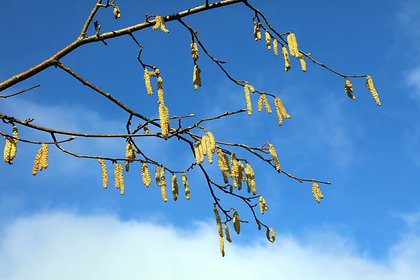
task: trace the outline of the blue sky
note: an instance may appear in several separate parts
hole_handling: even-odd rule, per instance
[[[243,226],[243,230],[226,249],[227,257],[220,258],[211,197],[199,172],[190,174],[191,199],[163,204],[157,186],[146,189],[141,183],[140,174],[132,171],[126,175],[126,194],[121,197],[115,189],[102,190],[99,165],[96,161],[75,159],[51,149],[49,168],[32,177],[31,168],[37,147],[19,142],[14,166],[0,163],[0,279],[45,279],[140,278],[205,279],[215,277],[217,271],[247,279],[269,275],[285,275],[289,279],[412,279],[420,273],[420,195],[418,178],[420,173],[420,50],[419,1],[398,1],[300,1],[298,6],[290,1],[249,1],[266,15],[277,30],[295,32],[301,48],[326,64],[348,74],[371,74],[382,101],[382,107],[376,106],[362,80],[354,80],[356,100],[352,101],[345,95],[342,79],[308,62],[308,73],[301,73],[297,60],[292,62],[292,70],[285,74],[282,60],[265,49],[263,42],[254,42],[252,31],[252,13],[240,4],[188,17],[184,20],[197,30],[202,41],[213,55],[228,62],[227,68],[236,79],[248,80],[257,88],[281,96],[292,118],[278,128],[275,116],[256,112],[250,117],[243,115],[212,123],[207,127],[218,139],[257,146],[267,141],[275,144],[283,168],[299,176],[332,181],[332,186],[321,186],[326,198],[318,205],[312,197],[309,184],[301,184],[275,172],[259,161],[252,160],[259,191],[264,195],[270,209],[263,217],[263,221],[277,230],[278,243],[271,245],[253,224]],[[171,113],[177,115],[194,113],[199,117],[211,116],[245,107],[242,89],[234,85],[203,55],[199,59],[204,86],[194,93],[191,81],[192,63],[189,52],[190,34],[176,22],[168,24],[169,34],[148,30],[135,35],[144,46],[143,59],[159,67],[165,82],[166,101]],[[0,23],[0,80],[4,80],[43,60],[75,39],[93,3],[76,4],[72,1],[62,1],[60,7],[53,1],[3,2]],[[43,84],[40,88],[14,98],[0,100],[0,112],[23,118],[35,118],[37,124],[69,130],[114,133],[124,131],[126,115],[60,70],[52,68],[6,91],[12,93],[38,83]],[[157,117],[156,100],[147,97],[144,87],[141,70],[136,60],[137,49],[128,37],[109,41],[107,47],[100,43],[82,47],[61,61],[140,112],[152,117]],[[146,13],[164,15],[199,5],[203,1],[162,1],[150,3],[118,1],[123,16],[117,21],[113,19],[111,10],[102,10],[98,16],[104,32],[131,25],[143,20]],[[185,147],[175,142],[142,140],[142,145],[150,154],[174,168],[183,168],[194,159]],[[124,155],[124,140],[81,140],[67,146],[81,153]],[[21,128],[21,137],[48,140],[48,136]],[[219,176],[217,166],[208,166],[212,175]],[[1,122],[0,131],[9,132],[10,128]],[[238,203],[226,198],[225,205]]]

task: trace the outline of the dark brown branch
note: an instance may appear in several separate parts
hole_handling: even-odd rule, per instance
[[[41,86],[42,85],[38,84],[36,85],[31,87],[20,91],[13,94],[5,95],[0,95],[0,98],[8,98],[24,93]]]

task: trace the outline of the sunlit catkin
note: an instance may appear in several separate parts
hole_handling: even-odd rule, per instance
[[[354,89],[353,91],[353,86],[350,80],[346,78],[345,79],[345,84],[344,88],[347,95],[350,99],[354,100],[357,98],[353,95]]]
[[[4,149],[3,157],[5,162],[9,164],[13,164],[13,161],[16,156],[17,148],[17,144],[19,136],[18,135],[18,130],[17,126],[13,125],[12,134],[13,134],[13,138],[6,138],[6,141]]]
[[[182,182],[184,186],[185,190],[186,199],[189,200],[190,198],[190,190],[187,177],[185,172],[183,172],[182,175]]]
[[[125,156],[125,169],[128,173],[129,170],[129,167],[130,163],[134,161],[136,156],[135,147],[132,141],[130,141],[132,140],[128,141],[126,145]]]
[[[108,186],[108,177],[106,165],[105,161],[102,159],[98,159],[98,161],[101,167],[102,186],[106,189]]]
[[[204,161],[204,157],[202,152],[202,148],[201,141],[196,141],[194,144],[194,153],[196,164],[200,164]]]
[[[269,242],[274,243],[275,241],[276,236],[275,232],[273,228],[268,228],[267,226],[266,233],[266,237]]]
[[[160,121],[160,125],[161,129],[162,137],[166,140],[169,133],[170,125],[169,119],[169,115],[168,108],[162,103],[160,103],[158,108]]]
[[[157,186],[161,186],[160,170],[161,166],[159,165],[157,165],[155,171],[155,181]]]
[[[295,34],[293,33],[289,33],[287,37],[288,46],[289,46],[290,55],[295,57],[298,58],[299,56],[298,44],[296,38]]]
[[[265,94],[261,94],[258,101],[258,111],[261,112],[262,110],[263,105],[265,109],[268,113],[272,113],[272,110],[270,106],[267,98]]]
[[[224,244],[224,238],[220,236],[219,237],[219,246],[222,257],[226,256],[225,255]]]
[[[291,67],[290,62],[289,54],[286,47],[284,45],[282,48],[283,59],[284,58],[285,71],[289,71]]]
[[[242,186],[242,182],[244,181],[244,168],[245,170],[243,163],[240,161],[238,161],[239,172],[238,177],[238,190],[241,190]]]
[[[223,175],[227,177],[230,176],[231,172],[227,156],[223,152],[220,148],[216,148],[217,153],[218,157],[218,164],[221,171]]]
[[[283,117],[284,118],[288,119],[292,117],[287,113],[287,112],[285,108],[281,99],[279,98],[275,98],[274,101],[276,112],[278,119],[278,124],[281,125],[282,125],[283,121]]]
[[[277,154],[275,149],[273,145],[269,143],[268,144],[269,148],[269,152],[275,165],[275,169],[279,172],[281,172],[281,169]]]
[[[155,23],[153,27],[153,30],[156,30],[160,28],[163,32],[168,33],[169,31],[170,30],[166,29],[166,25],[164,19],[160,16],[156,16],[155,19]]]
[[[320,202],[320,200],[324,198],[324,195],[323,195],[319,186],[316,182],[313,182],[312,187],[312,194],[315,199],[319,204]]]
[[[196,61],[199,57],[199,55],[197,43],[193,42],[190,45],[191,54],[194,61]]]
[[[261,37],[260,25],[262,24],[258,23],[254,23],[254,37],[255,41],[261,40],[262,36]]]
[[[118,6],[114,5],[113,11],[113,15],[115,19],[117,19],[121,17],[121,12]]]
[[[42,146],[37,152],[35,157],[33,166],[32,171],[32,175],[34,175],[35,176],[40,169],[40,166],[42,154],[43,150],[42,152]]]
[[[123,195],[125,191],[124,187],[124,183],[123,170],[122,164],[117,163],[115,164],[114,175],[114,184],[116,188],[120,190],[120,194]]]
[[[161,194],[162,200],[166,203],[168,201],[167,194],[167,185],[165,175],[165,168],[162,166],[160,170],[160,176],[161,190]]]
[[[237,211],[234,211],[233,218],[233,223],[235,231],[238,234],[240,234],[240,219],[239,215]]]
[[[250,95],[250,89],[248,83],[245,83],[244,88],[245,99],[246,101],[247,111],[248,115],[252,115],[252,105]]]
[[[274,39],[273,42],[273,51],[275,56],[278,56],[279,54],[278,43],[277,39]]]
[[[142,165],[141,170],[142,180],[143,184],[147,187],[149,187],[151,183],[151,179],[150,172],[149,170],[146,162],[143,162]]]
[[[251,166],[247,163],[245,169],[245,173],[247,186],[248,188],[248,192],[252,192],[255,195],[257,192],[256,186],[255,175],[254,171]]]
[[[231,240],[229,229],[226,223],[224,223],[224,227],[225,237],[228,242],[232,242],[232,238]]]
[[[48,158],[49,154],[48,145],[44,143],[41,146],[42,153],[40,161],[40,170],[42,170],[48,168]]]
[[[144,78],[146,90],[148,95],[152,95],[153,93],[151,83],[151,78],[150,73],[145,67],[144,72]]]
[[[213,155],[216,149],[216,142],[214,136],[211,132],[208,131],[207,134],[209,141],[209,145],[207,153],[209,163],[212,164],[213,160]]]
[[[178,183],[177,177],[175,173],[172,177],[171,184],[172,182],[172,193],[174,201],[176,201],[178,197],[179,192]]]
[[[259,199],[259,203],[260,213],[263,214],[264,214],[264,212],[268,210],[268,207],[264,198],[262,198],[264,197],[260,195]]]
[[[371,76],[368,75],[366,78],[366,86],[370,92],[375,101],[378,106],[382,105],[381,104],[378,94],[374,86],[373,80],[372,80]]]
[[[268,50],[271,50],[271,37],[270,33],[266,30],[265,32],[265,36],[266,46]]]
[[[299,57],[299,58],[302,71],[305,72],[307,71],[307,67],[306,62],[303,55],[301,53]]]
[[[158,86],[158,104],[164,104],[164,95],[163,80],[161,76],[158,76],[157,80]]]
[[[201,71],[197,64],[194,64],[193,75],[193,86],[194,90],[197,90],[202,85],[201,78]]]
[[[239,171],[239,162],[234,153],[232,153],[231,156],[231,163],[232,169],[231,176],[233,183],[234,186],[237,187],[238,187],[238,183]]]
[[[221,219],[218,211],[216,205],[213,205],[213,210],[214,212],[217,225],[218,235],[221,237],[223,237],[223,231],[221,223]]]

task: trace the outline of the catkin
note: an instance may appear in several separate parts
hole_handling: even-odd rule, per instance
[[[269,242],[273,243],[275,242],[275,238],[276,236],[275,232],[273,228],[268,228],[267,226],[266,233],[266,237]]]
[[[232,242],[232,238],[231,240],[229,229],[226,223],[224,223],[224,227],[225,237],[228,242]]]
[[[287,112],[285,108],[281,99],[276,97],[274,100],[274,102],[278,119],[278,124],[281,125],[282,125],[283,121],[283,117],[287,119],[291,118],[291,117]]]
[[[324,198],[324,195],[323,195],[319,186],[316,182],[313,182],[312,187],[312,194],[315,199],[319,204],[320,202],[320,200]]]
[[[354,89],[353,91],[353,86],[350,80],[346,78],[345,79],[345,86],[344,88],[347,95],[347,96],[353,100],[357,98],[353,95]]]
[[[6,141],[4,149],[3,157],[5,162],[9,164],[13,164],[13,161],[16,156],[17,149],[18,135],[18,130],[17,126],[13,125],[12,134],[13,132],[13,138],[6,138]]]
[[[268,50],[271,50],[271,37],[270,33],[266,30],[265,31],[265,36],[266,46]]]
[[[366,86],[370,92],[375,101],[378,106],[382,105],[381,104],[378,94],[374,86],[373,80],[372,80],[371,76],[368,75],[366,81]]]
[[[35,157],[33,166],[32,171],[32,175],[34,175],[35,176],[40,169],[40,165],[42,154],[42,146],[37,152]]]
[[[202,150],[202,145],[201,141],[196,141],[194,145],[194,151],[195,159],[197,164],[201,164],[204,160],[203,149]]]
[[[129,171],[129,167],[130,163],[134,161],[136,156],[135,147],[132,141],[130,139],[127,143],[126,147],[125,162],[125,169],[127,173]]]
[[[182,182],[185,188],[186,199],[189,200],[190,198],[190,190],[187,177],[185,172],[183,172],[182,175]]]
[[[239,162],[234,153],[232,153],[231,156],[231,163],[232,169],[231,176],[233,183],[234,186],[237,187],[238,187],[238,183],[239,171]]]
[[[307,71],[307,67],[306,62],[303,55],[301,53],[299,57],[299,58],[302,71],[305,72]]]
[[[201,71],[197,64],[194,64],[193,75],[193,86],[194,90],[197,90],[202,85],[201,78]]]
[[[268,207],[265,200],[261,194],[259,198],[259,203],[260,213],[263,214],[264,214],[265,211],[268,211]]]
[[[117,19],[121,17],[121,12],[118,6],[114,5],[113,11],[113,15],[115,19]]]
[[[155,19],[155,25],[153,26],[153,30],[156,30],[160,28],[164,33],[169,33],[169,31],[170,30],[166,29],[166,25],[164,19],[160,16],[156,16]]]
[[[161,103],[158,108],[160,121],[161,132],[164,139],[166,140],[169,132],[170,126],[169,117],[169,113],[168,108],[164,105],[166,104]]]
[[[223,231],[221,223],[221,219],[218,211],[216,205],[213,205],[213,210],[214,212],[217,225],[217,227],[218,233],[220,237],[223,237]]]
[[[193,42],[190,45],[191,54],[194,61],[198,61],[197,60],[199,57],[199,55],[197,43]]]
[[[279,172],[281,172],[281,168],[280,165],[275,148],[274,147],[272,144],[268,143],[269,148],[269,152],[275,165],[275,169]]]
[[[284,45],[282,48],[283,59],[284,58],[285,71],[289,71],[291,67],[290,62],[289,54],[286,47]]]
[[[161,165],[160,174],[161,191],[161,195],[162,199],[165,203],[168,201],[167,195],[167,191],[166,189],[167,187],[165,175],[165,168],[162,166]]]
[[[252,192],[255,195],[257,192],[255,179],[255,175],[254,171],[251,166],[247,163],[245,169],[245,173],[247,186],[248,188],[248,192]]]
[[[237,211],[234,211],[233,218],[233,223],[235,231],[238,234],[240,234],[240,219],[239,215]]]
[[[260,25],[262,24],[258,23],[254,23],[254,37],[255,41],[261,40],[262,37],[261,36]]]
[[[149,170],[146,162],[143,162],[141,171],[142,179],[143,184],[147,187],[149,187],[151,183],[151,178]]]
[[[161,186],[161,180],[160,173],[161,175],[160,170],[161,166],[159,165],[156,166],[155,175],[155,181],[157,186]]]
[[[48,168],[48,156],[49,154],[48,145],[44,143],[41,146],[42,153],[40,161],[40,170],[42,170]]]
[[[106,165],[105,161],[102,159],[98,159],[98,161],[101,167],[102,186],[106,189],[108,186],[108,177]]]
[[[125,190],[124,187],[124,181],[122,164],[117,163],[115,164],[114,175],[114,184],[116,188],[120,190],[120,194],[123,195]]]
[[[220,236],[219,237],[219,246],[222,257],[226,256],[225,255],[224,244],[224,238]]]
[[[164,104],[164,95],[163,80],[161,76],[158,76],[157,80],[158,86],[158,104]]]
[[[299,56],[298,44],[296,38],[295,34],[293,33],[289,33],[287,37],[288,46],[289,46],[290,55],[295,57],[298,58]]]
[[[245,83],[244,88],[245,99],[246,101],[247,111],[248,115],[252,115],[252,105],[250,95],[250,89],[248,83]]]
[[[218,164],[221,171],[224,176],[224,179],[231,175],[231,171],[227,157],[220,148],[216,148],[217,153],[218,157]],[[227,183],[226,181],[225,179],[225,183]]]
[[[242,162],[238,161],[239,170],[238,179],[238,190],[241,190],[242,187],[242,183],[244,179],[244,166]]]
[[[177,178],[175,174],[172,177],[172,192],[174,201],[176,201],[177,200],[179,191]]]
[[[152,95],[153,93],[151,83],[151,78],[150,78],[151,76],[149,71],[145,68],[144,71],[144,78],[146,90],[148,95]]]
[[[204,135],[201,139],[201,143],[203,156],[206,156],[208,152],[210,147],[209,147],[210,145],[209,140],[210,142],[208,135]]]
[[[267,98],[265,94],[261,94],[258,101],[258,111],[261,112],[262,110],[263,104],[265,109],[268,113],[272,113],[272,110],[270,106]]]
[[[278,44],[278,43],[277,39],[274,39],[273,42],[273,51],[275,56],[278,56],[279,55]]]
[[[212,164],[213,160],[213,155],[216,149],[216,142],[214,136],[211,132],[208,131],[207,134],[209,141],[209,145],[207,154],[209,163]]]

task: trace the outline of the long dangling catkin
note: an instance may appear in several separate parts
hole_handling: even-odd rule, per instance
[[[161,131],[163,137],[166,141],[169,132],[170,126],[169,117],[169,113],[168,108],[164,105],[166,104],[161,103],[158,108],[160,121]]]
[[[193,86],[194,90],[197,90],[202,85],[201,78],[201,71],[197,64],[194,64],[193,75]]]
[[[161,194],[162,200],[166,203],[168,200],[167,195],[167,191],[166,189],[167,187],[165,175],[165,168],[162,166],[160,170],[160,174],[161,190]]]
[[[232,153],[231,156],[231,163],[232,169],[231,176],[233,183],[234,187],[238,187],[239,168],[239,162],[234,153]]]
[[[283,117],[287,119],[290,119],[291,117],[287,112],[285,108],[281,99],[276,97],[274,100],[274,102],[278,119],[278,124],[281,125],[282,125],[283,121]]]
[[[106,165],[105,161],[102,159],[98,159],[98,161],[101,167],[102,186],[102,187],[106,189],[108,186],[108,177]]]
[[[287,37],[288,46],[289,46],[290,55],[295,57],[298,58],[299,56],[298,44],[296,38],[295,34],[293,33],[289,33]]]
[[[129,171],[129,167],[130,163],[134,161],[136,156],[135,147],[132,141],[130,140],[129,140],[126,145],[125,163],[125,169],[127,173]]]
[[[307,67],[306,62],[303,55],[301,53],[299,57],[299,58],[302,71],[305,72],[307,71]]]
[[[179,192],[178,181],[175,173],[172,177],[172,192],[174,201],[176,201],[178,197]]]
[[[279,55],[278,44],[278,43],[277,39],[274,39],[273,42],[273,51],[275,56],[278,56]]]
[[[216,205],[213,205],[213,210],[214,212],[217,225],[218,235],[222,237],[223,237],[223,231],[221,223],[221,219],[218,211]]]
[[[224,227],[225,237],[228,242],[232,242],[232,238],[231,240],[229,229],[226,223],[224,223]]]
[[[275,165],[275,169],[279,172],[281,172],[281,169],[277,154],[275,149],[273,145],[269,143],[268,144],[269,148],[269,152]]]
[[[264,214],[265,211],[268,211],[268,207],[265,200],[261,194],[259,198],[259,203],[260,213],[263,214]]]
[[[367,75],[366,80],[366,86],[370,92],[375,101],[378,106],[382,105],[381,104],[378,94],[374,86],[373,80],[372,80],[371,76]]]
[[[201,141],[196,141],[194,144],[194,152],[196,164],[201,164],[204,160],[202,145]]]
[[[275,232],[273,228],[267,228],[266,231],[266,237],[269,242],[274,243],[275,241],[276,236]]]
[[[158,86],[158,104],[164,104],[164,95],[163,80],[161,76],[158,76],[157,80]]]
[[[254,23],[254,37],[255,41],[261,40],[262,36],[261,35],[260,27],[261,23]]]
[[[320,203],[320,200],[324,198],[324,195],[323,195],[319,186],[316,182],[313,182],[312,187],[312,192],[313,196],[318,203]]]
[[[143,184],[147,187],[149,187],[151,183],[151,179],[150,172],[149,170],[146,162],[143,162],[141,171],[142,179]]]
[[[212,133],[208,131],[207,134],[209,140],[208,143],[208,149],[207,154],[209,163],[212,164],[213,160],[213,155],[216,149],[216,142],[213,134]]]
[[[161,175],[160,170],[161,166],[159,165],[156,166],[155,175],[155,181],[157,186],[161,186],[161,180],[160,173]]]
[[[268,50],[271,50],[271,37],[270,33],[266,30],[265,32],[265,36],[266,46]]]
[[[241,190],[242,186],[242,182],[244,181],[244,166],[242,162],[240,161],[238,161],[239,172],[238,179],[238,190]]]
[[[356,98],[353,94],[353,86],[350,80],[346,78],[345,79],[345,86],[344,88],[347,95],[350,99],[355,100]]]
[[[114,184],[116,188],[120,190],[120,194],[123,195],[125,191],[124,184],[123,169],[122,164],[117,163],[115,164],[114,175]]]
[[[144,78],[146,90],[148,95],[153,95],[153,93],[151,83],[151,77],[149,72],[145,67],[144,72]]]
[[[5,144],[4,148],[3,157],[4,162],[11,164],[10,161],[10,153],[12,142],[8,139],[10,138],[6,138],[5,140]]]
[[[202,152],[204,157],[206,156],[208,152],[210,147],[209,147],[210,145],[209,140],[210,142],[208,135],[206,135],[208,134],[204,135],[201,139]]]
[[[182,182],[185,188],[186,199],[189,200],[190,198],[190,190],[187,177],[185,172],[183,172],[182,175]]]
[[[284,58],[285,71],[289,71],[291,67],[290,62],[289,54],[286,47],[284,45],[282,48],[283,59]]]
[[[199,57],[199,55],[197,43],[193,42],[190,45],[191,54],[194,61],[198,61],[197,60]]]
[[[261,94],[258,101],[258,111],[261,112],[262,110],[263,104],[265,109],[268,113],[272,113],[272,110],[270,106],[266,96],[265,94]]]
[[[4,149],[3,158],[5,162],[11,165],[12,163],[13,165],[13,161],[16,156],[17,149],[18,135],[18,130],[17,126],[13,125],[13,138],[6,138],[6,141]]]
[[[224,238],[220,236],[219,237],[219,246],[222,257],[226,256],[225,255],[224,244]]]
[[[240,219],[239,215],[237,211],[234,211],[233,218],[233,223],[235,231],[238,234],[240,234]]]
[[[255,195],[257,192],[255,179],[255,175],[254,171],[251,166],[247,163],[245,169],[245,173],[247,186],[248,188],[248,192],[252,192]]]
[[[49,154],[48,145],[44,143],[41,146],[42,153],[40,161],[40,170],[42,170],[48,168],[48,158]]]
[[[35,157],[33,166],[32,171],[32,175],[34,175],[35,176],[40,169],[40,166],[42,154],[43,150],[42,152],[42,146],[37,152]]]
[[[252,115],[252,105],[250,95],[250,89],[248,83],[245,83],[244,88],[245,99],[246,101],[247,111],[248,115]]]
[[[226,177],[230,176],[231,172],[230,165],[229,167],[229,162],[227,157],[220,148],[216,148],[216,150],[218,157],[218,164],[221,171]]]

